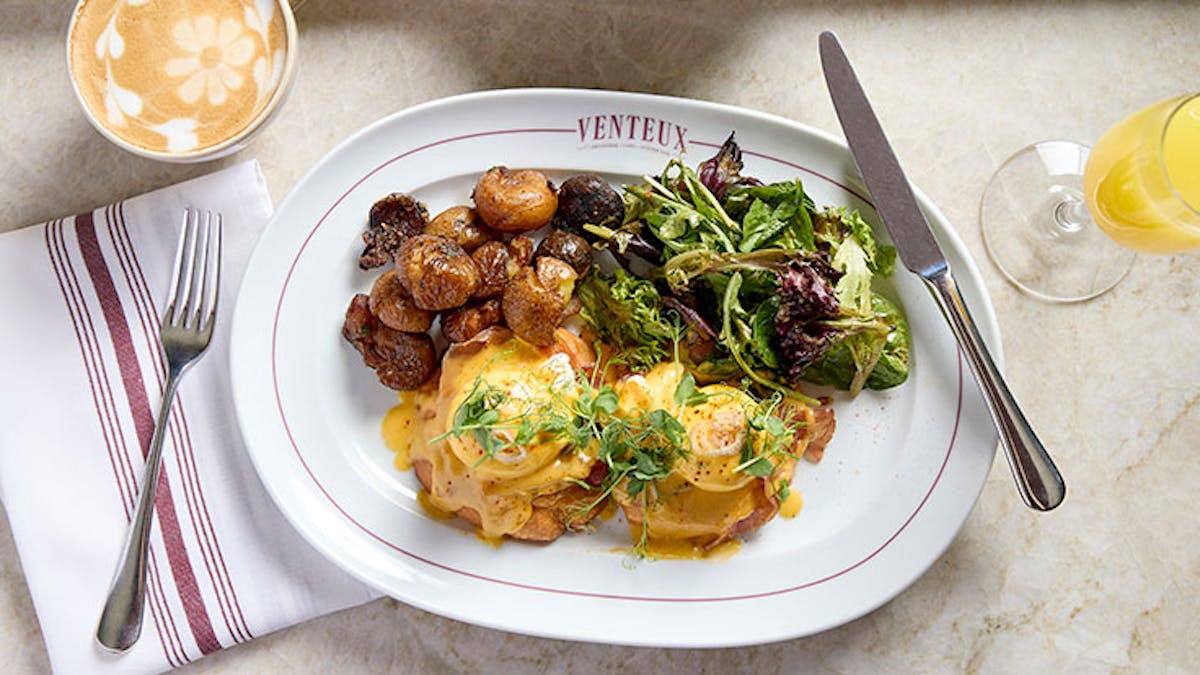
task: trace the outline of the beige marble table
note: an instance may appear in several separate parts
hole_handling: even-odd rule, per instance
[[[795,3],[487,0],[310,2],[301,10],[299,81],[278,118],[250,147],[232,158],[208,165],[173,166],[135,158],[113,147],[90,128],[70,95],[62,44],[71,4],[63,0],[2,0],[0,9],[0,231],[83,210],[248,158],[258,158],[277,202],[317,160],[356,128],[415,103],[471,90],[537,85],[603,88],[663,93],[748,106],[839,132],[819,71],[815,36],[826,27],[839,31],[913,181],[940,206],[979,263],[999,317],[1010,384],[1067,477],[1069,497],[1057,511],[1038,515],[1022,506],[999,455],[977,506],[956,541],[921,579],[884,607],[852,623],[812,637],[752,648],[705,651],[640,649],[539,639],[470,626],[385,599],[282,631],[198,661],[189,672],[801,672],[1200,672],[1200,513],[1192,502],[1200,491],[1200,254],[1142,258],[1117,290],[1084,305],[1051,306],[1021,295],[1003,281],[985,255],[977,220],[978,199],[990,174],[1011,151],[1046,138],[1093,139],[1125,112],[1200,85],[1200,9],[1193,3],[940,1]],[[0,662],[5,672],[42,672],[50,666],[6,521],[0,518]]]

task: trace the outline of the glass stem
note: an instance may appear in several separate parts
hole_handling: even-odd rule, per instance
[[[1091,216],[1083,199],[1074,194],[1065,194],[1054,210],[1054,222],[1060,231],[1071,233],[1078,232],[1091,225]]]

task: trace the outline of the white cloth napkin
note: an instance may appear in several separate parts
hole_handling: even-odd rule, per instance
[[[249,254],[273,207],[256,162],[249,162],[88,213],[0,235],[0,490],[54,670],[65,673],[160,672],[288,625],[373,599],[376,593],[333,566],[302,540],[271,502],[246,455],[231,402],[228,358],[230,317]],[[225,226],[221,303],[212,346],[182,379],[164,446],[163,480],[158,489],[142,637],[132,650],[120,657],[105,653],[94,640],[96,623],[117,564],[137,496],[165,375],[157,335],[183,209],[189,206],[222,212]]]

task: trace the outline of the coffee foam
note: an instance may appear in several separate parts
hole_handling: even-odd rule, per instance
[[[84,0],[77,9],[69,39],[69,65],[77,91],[97,122],[113,135],[134,146],[154,152],[176,154],[202,152],[236,136],[263,115],[281,81],[286,62],[287,32],[283,13],[275,0],[182,0],[174,2],[155,2],[148,0]]]

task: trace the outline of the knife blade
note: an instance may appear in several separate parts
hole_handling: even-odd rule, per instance
[[[969,363],[999,435],[1002,447],[1022,498],[1027,505],[1037,510],[1048,511],[1059,505],[1065,497],[1066,487],[1060,473],[1013,397],[983,341],[953,278],[949,264],[932,231],[894,152],[836,35],[826,30],[819,37],[820,56],[828,89],[851,152],[879,216],[888,230],[898,254],[905,267],[922,278],[930,289]]]

